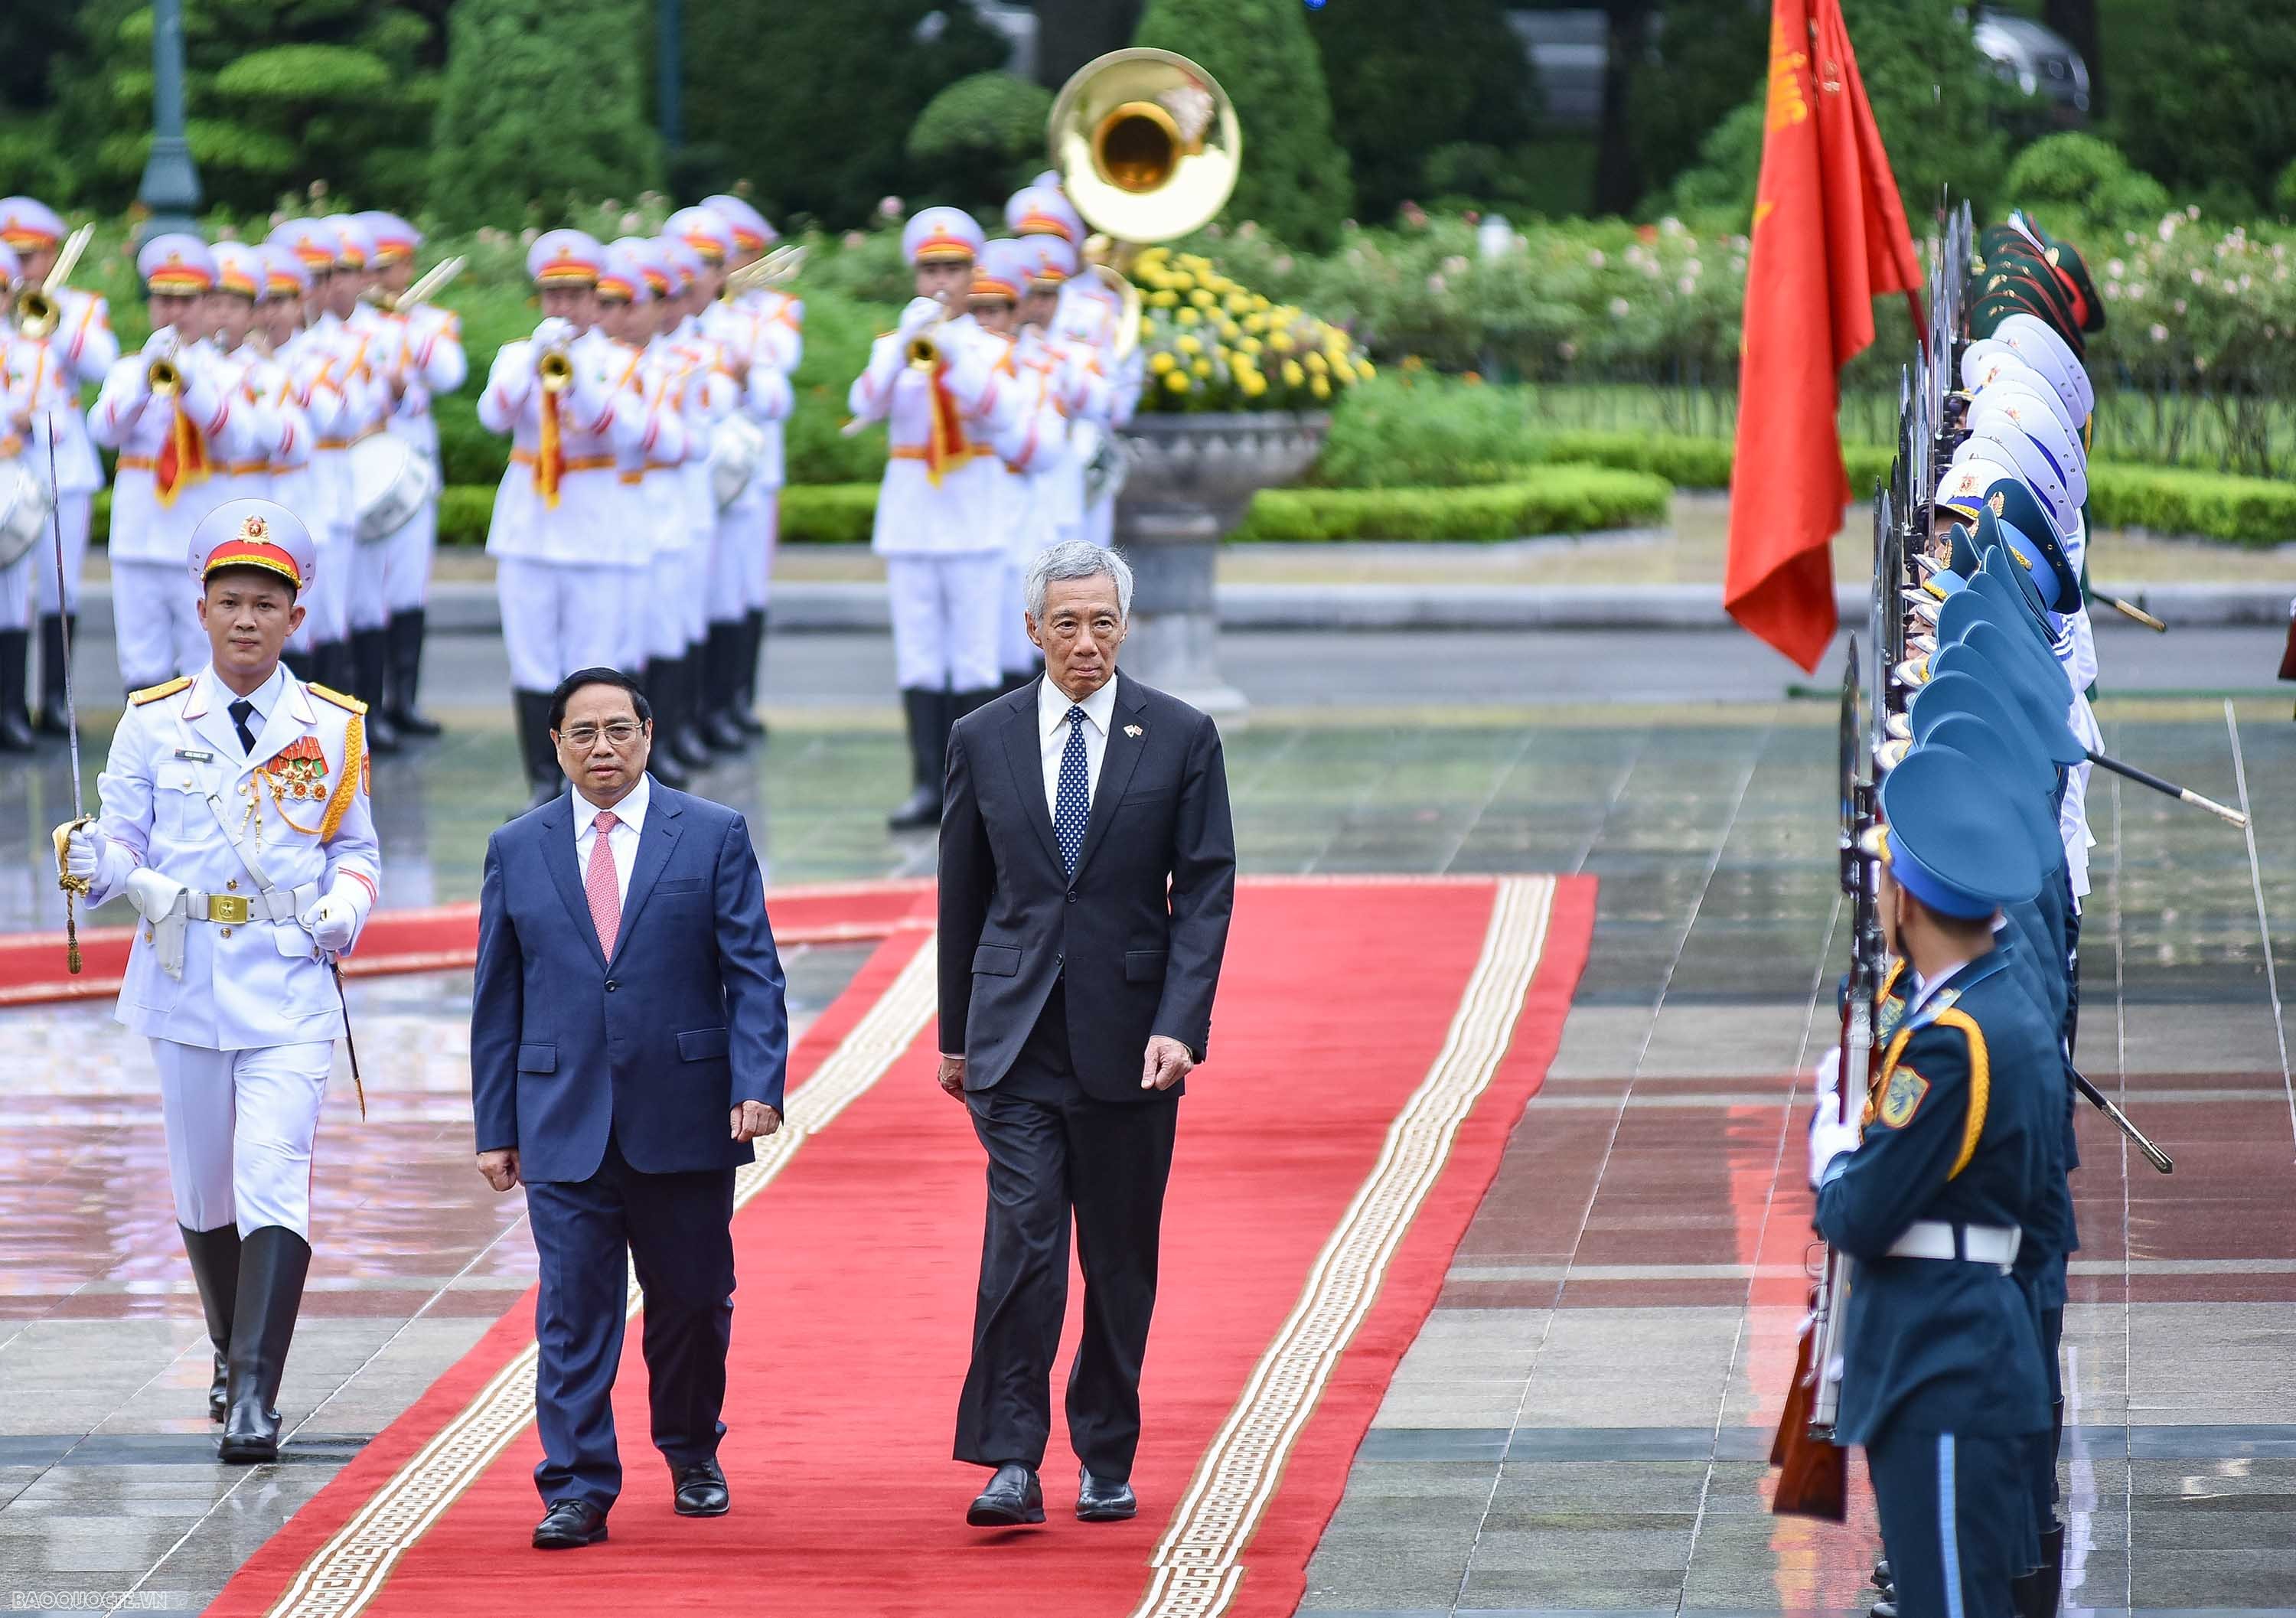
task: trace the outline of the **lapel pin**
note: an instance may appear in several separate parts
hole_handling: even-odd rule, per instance
[[[1144,734],[1141,727],[1137,725],[1128,725],[1124,727],[1124,733],[1128,737],[1137,738]]]

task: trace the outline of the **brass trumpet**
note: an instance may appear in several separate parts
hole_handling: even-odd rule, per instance
[[[1138,245],[1171,240],[1201,228],[1223,209],[1239,177],[1242,133],[1232,103],[1215,79],[1198,64],[1172,52],[1137,48],[1110,53],[1081,67],[1062,89],[1048,122],[1048,147],[1063,189],[1081,217],[1100,234],[1086,252],[1093,271],[1120,294],[1123,308],[1115,341],[1118,358],[1125,357],[1138,342],[1140,294],[1119,267]]]
[[[147,382],[150,392],[155,397],[173,398],[183,390],[183,378],[179,368],[171,357],[162,357],[152,361],[147,373]]]
[[[568,350],[562,346],[546,349],[537,359],[537,371],[541,387],[545,393],[554,395],[562,392],[571,386],[574,379],[573,366]]]
[[[922,332],[910,339],[906,349],[907,365],[913,370],[929,372],[937,368],[941,357],[939,347],[931,335]],[[955,307],[953,301],[944,300],[941,314],[935,324],[945,323],[955,316]]]
[[[20,333],[29,340],[37,341],[53,333],[62,316],[59,295],[94,234],[94,226],[86,223],[70,235],[51,269],[39,286],[25,289],[17,299],[14,319]]]

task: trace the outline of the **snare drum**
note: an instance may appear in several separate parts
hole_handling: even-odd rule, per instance
[[[54,497],[47,483],[20,458],[0,462],[0,567],[12,565],[47,533]]]
[[[356,442],[348,452],[357,538],[363,542],[377,542],[390,537],[417,514],[422,504],[439,489],[438,474],[430,462],[406,439],[379,431]]]

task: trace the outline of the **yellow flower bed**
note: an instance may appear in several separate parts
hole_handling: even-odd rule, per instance
[[[1347,332],[1288,305],[1278,305],[1226,277],[1210,259],[1159,246],[1144,250],[1132,266],[1132,277],[1144,294],[1139,342],[1155,383],[1144,391],[1140,408],[1165,412],[1324,410],[1339,393],[1375,374],[1372,362]]]

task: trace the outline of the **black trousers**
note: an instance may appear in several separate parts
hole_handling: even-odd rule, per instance
[[[644,1293],[642,1347],[647,1367],[652,1441],[673,1466],[714,1458],[721,1437],[735,1269],[730,1231],[734,1176],[733,1169],[649,1175],[629,1167],[611,1135],[601,1166],[586,1181],[528,1183],[529,1216],[538,1255],[537,1413],[545,1457],[534,1474],[542,1499],[580,1499],[606,1510],[618,1497],[621,1479],[611,1395],[623,1346],[630,1262]]]
[[[1136,1104],[1099,1102],[1084,1093],[1070,1064],[1062,988],[1057,984],[1014,1069],[999,1084],[967,1096],[975,1129],[987,1154],[988,1203],[972,1359],[959,1403],[954,1457],[973,1464],[1042,1466],[1050,1430],[1050,1380],[1066,1309],[1071,1219],[1085,1285],[1082,1338],[1070,1372],[1065,1404],[1071,1442],[1079,1461],[1099,1478],[1128,1481],[1140,1433],[1139,1381],[1156,1294],[1161,1211],[1175,1138],[1178,1097],[1164,1092]]]

